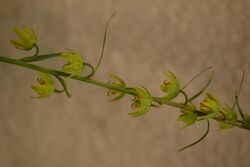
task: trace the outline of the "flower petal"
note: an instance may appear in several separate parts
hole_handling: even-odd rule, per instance
[[[149,112],[152,102],[152,97],[148,90],[146,88],[142,87],[136,87],[136,92],[139,94],[135,97],[137,98],[137,102],[139,103],[138,107],[136,107],[135,111],[128,114],[133,116],[135,117],[143,115],[148,112]]]
[[[169,71],[164,74],[169,78],[169,81],[168,82],[164,82],[160,87],[160,88],[163,92],[168,93],[163,97],[161,98],[164,100],[169,101],[176,97],[179,94],[180,90],[180,84],[178,80],[174,74],[171,72]]]

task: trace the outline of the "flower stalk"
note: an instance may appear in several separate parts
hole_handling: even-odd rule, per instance
[[[206,137],[209,132],[210,120],[213,119],[217,121],[221,129],[228,129],[235,127],[250,130],[250,115],[243,112],[240,105],[239,96],[241,91],[244,78],[244,72],[239,90],[234,94],[235,102],[231,107],[225,103],[224,106],[220,99],[209,92],[201,103],[200,101],[200,107],[197,107],[194,102],[196,98],[205,93],[212,80],[214,73],[214,69],[209,79],[203,88],[193,95],[189,96],[184,89],[201,74],[211,69],[211,66],[205,69],[196,75],[182,87],[180,82],[176,76],[170,71],[164,73],[167,78],[160,86],[160,90],[165,94],[164,96],[156,97],[146,88],[142,85],[133,87],[129,87],[125,81],[120,77],[114,74],[108,74],[113,81],[106,82],[93,79],[93,77],[98,69],[103,58],[108,28],[110,22],[114,15],[112,15],[106,24],[101,54],[96,67],[86,62],[82,55],[78,52],[73,50],[67,50],[63,52],[54,53],[39,55],[39,48],[37,42],[37,36],[31,28],[26,27],[22,30],[16,28],[15,31],[20,39],[18,40],[11,40],[11,43],[18,49],[26,50],[27,51],[35,47],[36,51],[33,56],[29,56],[18,59],[11,58],[7,56],[0,56],[0,61],[6,63],[30,69],[38,72],[38,84],[32,86],[33,91],[39,95],[35,97],[46,98],[56,93],[65,93],[69,97],[71,96],[66,84],[66,80],[71,79],[102,87],[108,90],[108,95],[114,97],[109,100],[112,101],[116,101],[122,99],[125,95],[129,95],[133,97],[132,104],[133,111],[127,114],[136,117],[140,117],[148,113],[152,107],[161,107],[162,105],[166,105],[178,108],[181,113],[179,116],[179,120],[186,124],[183,128],[190,126],[199,121],[206,121],[208,126],[203,136],[193,143],[183,147],[180,151],[184,150],[198,143]],[[51,59],[52,58],[60,58],[66,61],[66,64],[59,70],[49,68],[34,64],[32,63]],[[184,101],[180,102],[174,101],[180,94],[184,96]],[[62,89],[57,89],[54,79],[57,79],[61,85]],[[86,68],[90,69],[90,74],[83,76],[82,74]],[[239,120],[238,113],[241,116]]]

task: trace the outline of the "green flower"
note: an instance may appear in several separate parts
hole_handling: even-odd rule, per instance
[[[40,85],[32,85],[31,87],[35,93],[36,92],[39,96],[37,97],[42,98],[48,97],[50,96],[54,93],[55,89],[55,84],[51,76],[48,75],[44,73],[40,72],[38,72],[39,78],[37,80],[39,84]]]
[[[191,109],[191,110],[182,109],[181,111],[182,113],[183,114],[179,115],[179,119],[177,119],[185,123],[186,125],[185,124],[184,128],[190,126],[196,122],[198,116],[197,113],[193,112],[196,111],[196,108],[194,104],[190,102],[185,105]]]
[[[207,96],[200,104],[200,111],[205,114],[207,115],[200,117],[203,119],[208,119],[216,117],[220,112],[221,104],[218,98],[214,97],[212,94],[208,93],[207,92]]]
[[[36,44],[37,43],[37,39],[36,35],[33,30],[28,27],[23,26],[23,29],[21,29],[15,28],[14,30],[17,35],[19,38],[19,40],[11,40],[10,42],[18,49],[25,50],[29,50],[33,48]]]
[[[250,129],[250,115],[246,114],[244,114],[243,123],[244,127],[247,127],[245,128]]]
[[[164,81],[164,82],[160,87],[160,89],[164,92],[168,94],[161,98],[164,100],[169,101],[176,97],[179,93],[180,89],[180,84],[178,80],[174,74],[172,72],[168,71],[169,72],[165,72],[165,74],[169,79],[169,81],[168,82]]]
[[[135,95],[134,103],[132,105],[133,109],[134,107],[135,109],[136,110],[128,114],[133,116],[136,117],[143,115],[149,111],[150,109],[150,107],[152,103],[152,97],[147,89],[143,87],[136,87],[135,89],[137,93],[136,97]]]
[[[80,53],[77,52],[72,50],[68,50],[68,51],[61,54],[61,57],[65,60],[67,61],[67,65],[66,63],[61,70],[62,71],[71,75],[68,77],[72,77],[81,73],[84,69],[84,62],[83,58],[80,54]]]
[[[113,79],[117,81],[115,82],[110,82],[109,80],[108,84],[114,87],[122,88],[126,88],[126,84],[124,80],[120,78],[120,77],[113,74],[109,74],[109,76]],[[125,94],[121,92],[114,90],[109,90],[108,92],[108,96],[118,95],[116,96],[110,100],[108,101],[115,101],[120,99],[124,97]]]
[[[222,111],[225,117],[225,121],[224,121],[220,123],[220,128],[223,129],[227,129],[232,127],[236,124],[237,120],[237,113],[231,108],[227,105],[225,103],[225,107],[223,109],[223,111]]]

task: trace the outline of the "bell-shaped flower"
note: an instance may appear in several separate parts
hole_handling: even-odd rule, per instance
[[[169,79],[169,81],[164,81],[164,82],[160,87],[161,90],[167,94],[163,97],[162,98],[163,100],[168,101],[172,100],[174,98],[179,94],[180,90],[180,83],[176,77],[172,72],[168,71],[169,72],[165,72],[165,74]]]
[[[220,128],[223,129],[227,129],[232,127],[236,124],[237,120],[237,113],[230,107],[226,104],[225,105],[225,106],[222,111],[223,114],[225,118],[223,119],[225,120],[220,123]]]
[[[67,50],[67,51],[62,53],[61,56],[63,59],[67,61],[67,64],[64,65],[61,70],[62,71],[66,73],[70,74],[69,77],[72,77],[81,73],[84,69],[84,60],[82,56],[77,52],[73,50]]]
[[[36,35],[32,29],[28,27],[23,26],[23,29],[21,29],[15,28],[14,30],[17,35],[19,38],[19,40],[11,40],[11,43],[18,49],[25,50],[29,50],[33,48],[36,44],[37,43],[37,39]]]
[[[132,107],[136,110],[132,112],[130,113],[128,114],[131,115],[135,117],[137,117],[143,115],[148,112],[149,112],[152,102],[152,97],[148,90],[146,88],[142,87],[136,87],[135,89],[137,93],[136,97],[135,95],[134,104],[133,102]]]
[[[39,96],[37,97],[43,98],[51,96],[54,93],[55,89],[55,85],[54,81],[51,76],[50,76],[47,74],[40,72],[38,72],[39,78],[38,76],[37,80],[39,84],[40,85],[32,85],[31,87],[35,93],[36,92]]]
[[[118,76],[113,74],[109,74],[110,77],[114,80],[116,81],[110,81],[107,83],[111,86],[119,88],[126,88],[126,84],[125,81]],[[110,89],[108,92],[108,96],[116,96],[108,101],[115,101],[120,99],[124,97],[125,94],[116,90]]]
[[[200,111],[205,114],[207,115],[200,117],[203,119],[208,119],[213,118],[219,115],[220,113],[221,105],[220,100],[216,97],[209,93],[207,93],[207,95],[204,100],[200,103]]]

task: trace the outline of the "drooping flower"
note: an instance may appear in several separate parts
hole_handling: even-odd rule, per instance
[[[200,117],[203,119],[208,119],[213,118],[219,115],[221,107],[221,105],[220,100],[211,94],[209,93],[207,93],[207,95],[205,99],[200,103],[200,111],[205,114],[207,115]]]
[[[126,88],[126,84],[125,81],[118,76],[113,74],[109,74],[110,77],[116,81],[109,82],[109,85],[120,88]],[[115,97],[108,101],[115,101],[120,99],[124,97],[125,94],[116,90],[109,90],[108,92],[108,96],[111,96],[116,95]]]
[[[17,35],[19,38],[19,40],[11,40],[10,42],[18,49],[25,50],[29,50],[33,48],[36,44],[37,42],[37,38],[35,33],[31,28],[24,26],[23,25],[23,29],[21,29],[15,28],[14,30]]]
[[[169,82],[165,81],[164,82],[160,87],[161,90],[167,94],[161,98],[166,101],[169,101],[176,97],[179,93],[180,89],[180,84],[178,80],[174,74],[172,72],[168,71],[169,72],[165,72],[165,75],[169,78]]]
[[[68,77],[72,77],[81,73],[84,69],[84,60],[82,56],[77,52],[73,50],[67,50],[67,51],[62,53],[61,56],[63,59],[67,61],[67,64],[64,65],[61,70],[62,71],[71,75]]]
[[[39,84],[40,85],[32,85],[31,87],[35,93],[36,92],[39,96],[37,97],[43,98],[51,96],[54,93],[55,89],[55,85],[54,81],[51,76],[50,76],[47,74],[40,72],[38,72],[39,78],[38,76],[37,80]]]
[[[135,110],[132,112],[128,114],[131,115],[135,117],[137,117],[143,115],[148,112],[149,112],[152,102],[152,97],[148,90],[146,88],[142,87],[136,87],[135,89],[137,93],[136,97],[135,95],[134,104],[133,102],[132,106]]]

